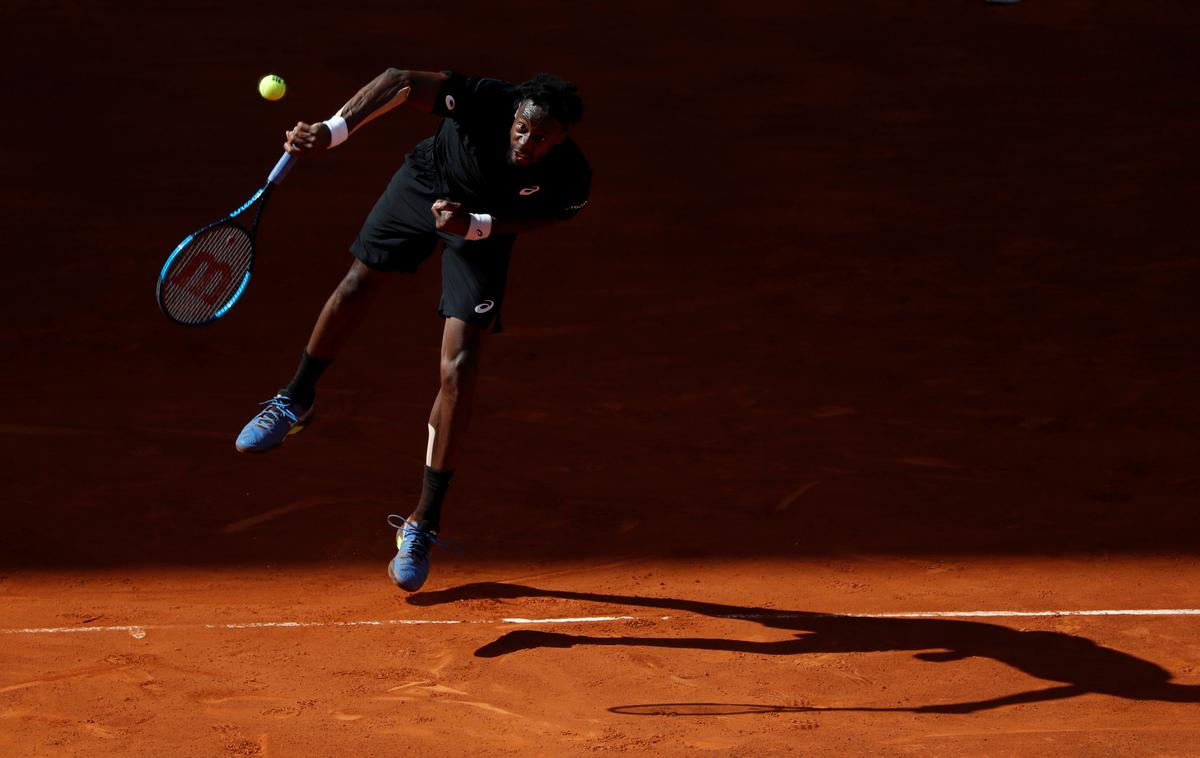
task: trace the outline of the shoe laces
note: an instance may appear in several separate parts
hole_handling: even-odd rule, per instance
[[[265,429],[275,424],[282,418],[286,418],[295,424],[300,420],[290,406],[294,402],[290,397],[280,394],[260,404],[266,407],[258,415],[258,425]]]
[[[388,516],[387,523],[392,527],[403,531],[398,549],[416,563],[425,564],[428,560],[428,556],[431,545],[444,545],[443,541],[436,538],[433,533],[422,528],[403,517],[393,514]]]

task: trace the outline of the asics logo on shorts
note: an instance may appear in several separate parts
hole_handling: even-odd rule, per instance
[[[519,191],[519,195],[525,196],[532,195],[540,190],[540,185],[535,185],[530,187],[524,188]]]
[[[491,300],[486,300],[474,307],[475,312],[481,314],[485,313],[491,310],[494,306],[494,302]]]
[[[456,105],[456,101],[452,95],[446,95],[445,100],[445,104],[448,111],[453,111]]]

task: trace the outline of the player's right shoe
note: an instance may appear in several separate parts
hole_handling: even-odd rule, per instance
[[[240,452],[265,452],[280,445],[286,437],[302,430],[312,418],[314,407],[305,408],[290,397],[285,391],[281,391],[269,400],[261,404],[265,406],[241,431],[235,443],[236,449]]]
[[[391,514],[388,518],[388,524],[397,529],[397,553],[388,566],[388,577],[400,588],[413,593],[422,586],[428,577],[430,566],[429,554],[432,546],[442,544],[433,533],[402,517]]]

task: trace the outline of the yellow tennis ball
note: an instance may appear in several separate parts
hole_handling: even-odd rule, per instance
[[[286,83],[282,78],[276,75],[267,75],[262,78],[258,85],[258,89],[262,97],[270,101],[275,101],[281,99],[284,95],[286,91]]]

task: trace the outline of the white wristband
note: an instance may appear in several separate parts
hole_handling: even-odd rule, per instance
[[[331,132],[331,139],[330,148],[335,147],[345,141],[348,137],[349,132],[346,121],[341,115],[336,115],[324,122]]]
[[[493,223],[493,217],[489,214],[482,214],[470,213],[470,223],[465,238],[469,241],[475,241],[485,239],[491,234]]]

